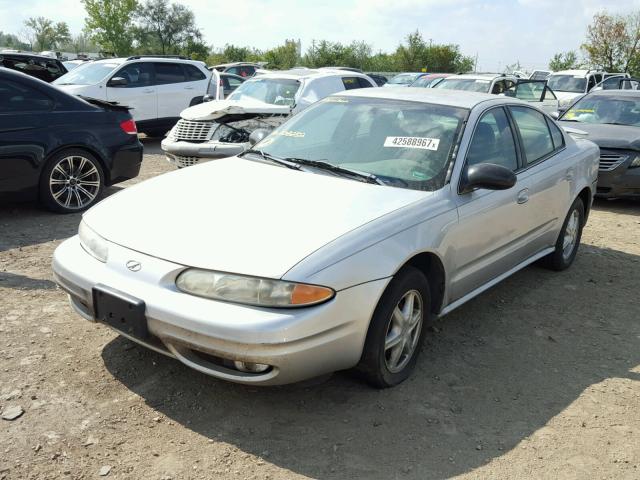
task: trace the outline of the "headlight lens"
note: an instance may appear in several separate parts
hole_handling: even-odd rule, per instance
[[[336,294],[331,288],[241,275],[197,269],[188,269],[181,273],[176,281],[176,286],[183,292],[212,299],[256,306],[285,308],[315,305],[331,299]]]
[[[640,167],[640,154],[638,154],[630,164],[628,168],[635,168]]]
[[[83,221],[81,221],[78,232],[81,245],[88,253],[101,262],[106,263],[108,256],[108,246],[107,241],[95,232]]]

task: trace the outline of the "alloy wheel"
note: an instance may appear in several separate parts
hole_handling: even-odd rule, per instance
[[[396,373],[403,370],[412,358],[419,340],[424,316],[422,297],[417,290],[410,290],[402,297],[394,309],[391,316],[385,339],[384,352],[386,368],[392,373]]]
[[[52,197],[56,203],[65,208],[74,210],[84,208],[95,200],[100,190],[101,181],[100,173],[91,159],[78,155],[73,155],[62,158],[55,166],[52,170],[49,179],[49,187]]]
[[[571,214],[566,226],[565,231],[563,242],[563,257],[566,261],[570,258],[575,248],[577,241],[579,230],[580,215],[577,209],[574,209]]]

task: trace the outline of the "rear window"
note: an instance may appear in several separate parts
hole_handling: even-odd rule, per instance
[[[2,109],[0,109],[0,113],[17,112],[41,112],[50,111],[53,107],[54,103],[52,99],[40,91],[20,83],[5,80],[0,83],[0,105],[2,105]]]
[[[206,77],[204,73],[199,70],[199,69],[192,65],[185,64],[183,66],[188,81],[197,81],[204,80]]]
[[[66,73],[62,65],[57,60],[50,60],[28,57],[22,58],[4,58],[3,62],[2,62],[5,67],[24,73],[47,82],[51,82],[57,79]]]
[[[159,85],[175,83],[179,83],[187,81],[181,64],[171,63],[159,62],[154,64],[155,72],[155,83]]]

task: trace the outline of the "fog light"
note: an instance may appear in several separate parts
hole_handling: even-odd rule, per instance
[[[243,372],[250,373],[260,373],[264,372],[269,369],[270,365],[255,363],[238,361],[234,361],[234,365],[236,369]]]

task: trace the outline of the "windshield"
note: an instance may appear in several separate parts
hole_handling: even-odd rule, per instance
[[[380,99],[348,97],[328,97],[291,118],[260,143],[256,144],[255,148],[275,157],[323,161],[343,168],[374,175],[384,184],[419,190],[437,190],[444,185],[453,147],[467,111],[460,108],[414,102]]]
[[[420,74],[399,74],[390,79],[387,83],[387,84],[396,85],[408,85],[412,83],[417,77]]]
[[[488,93],[491,85],[491,81],[487,79],[452,78],[445,78],[440,82],[433,86],[433,88],[437,88],[457,90],[461,90],[477,92]]]
[[[292,79],[256,78],[247,81],[240,85],[227,99],[233,100],[254,99],[268,104],[293,106],[295,103],[295,97],[300,85],[299,81]]]
[[[59,78],[53,83],[59,85],[94,85],[102,80],[121,64],[111,62],[107,63],[99,62],[92,62],[81,65]]]
[[[552,90],[556,91],[576,93],[584,93],[586,89],[587,81],[585,77],[570,75],[551,75],[548,79],[548,85]]]
[[[640,97],[635,98],[631,97],[597,96],[590,95],[576,102],[559,120],[572,121],[595,124],[617,124],[633,126],[640,126]]]
[[[416,80],[410,85],[411,87],[426,88],[432,87],[434,83],[437,83],[437,81],[442,80],[443,77],[423,76]]]

